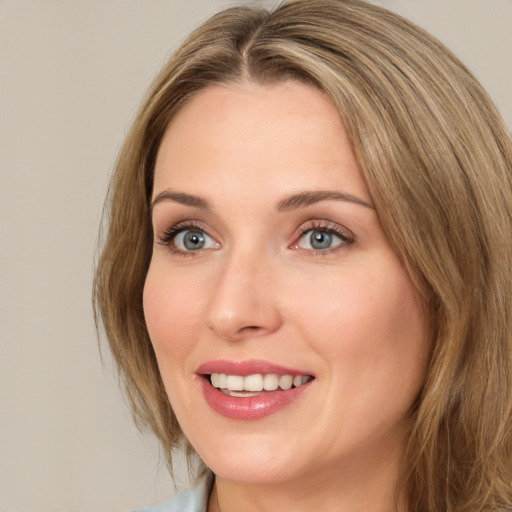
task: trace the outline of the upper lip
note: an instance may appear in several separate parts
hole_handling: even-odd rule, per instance
[[[289,375],[295,376],[300,375],[309,375],[314,376],[308,371],[303,371],[299,369],[287,367],[262,360],[247,360],[243,361],[221,360],[209,361],[200,365],[195,372],[200,375],[208,375],[214,373],[221,373],[229,375],[247,376],[254,374],[266,374]]]

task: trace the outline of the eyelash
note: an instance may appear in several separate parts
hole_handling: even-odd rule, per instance
[[[325,256],[336,252],[353,244],[355,240],[355,236],[350,231],[345,228],[342,228],[338,225],[324,219],[323,221],[311,221],[305,225],[299,228],[296,240],[292,245],[295,250],[303,250],[315,255],[321,255]],[[334,247],[321,250],[317,249],[302,249],[297,245],[303,236],[312,231],[317,231],[337,236],[341,239],[341,243]]]
[[[206,233],[203,227],[199,224],[193,221],[184,221],[166,229],[158,239],[157,243],[168,248],[173,255],[176,254],[183,256],[188,256],[192,257],[196,256],[198,251],[183,251],[175,247],[174,242],[176,236],[185,231],[192,230],[200,231]]]
[[[328,255],[338,251],[354,243],[355,239],[354,235],[349,231],[330,221],[325,220],[323,221],[311,221],[305,225],[300,227],[297,233],[295,241],[291,245],[292,249],[304,251],[316,255]],[[181,233],[185,231],[192,230],[203,232],[211,238],[200,224],[193,221],[185,221],[170,227],[163,232],[158,238],[157,243],[168,248],[173,255],[177,254],[181,256],[195,256],[202,250],[192,251],[194,250],[184,251],[176,248],[174,244],[175,238]],[[340,238],[342,242],[334,247],[320,250],[318,249],[303,249],[297,246],[304,235],[312,231],[317,231],[328,234],[334,235]]]

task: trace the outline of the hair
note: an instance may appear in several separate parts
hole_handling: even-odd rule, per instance
[[[213,16],[189,36],[154,80],[127,136],[115,166],[105,210],[107,230],[93,285],[96,321],[102,323],[138,425],[149,427],[161,441],[172,471],[171,451],[186,441],[166,396],[144,319],[142,300],[143,288],[152,252],[153,239],[149,211],[155,161],[161,139],[171,119],[197,92],[211,85],[251,82],[265,85],[293,78],[325,92],[339,110],[385,234],[421,294],[431,333],[432,347],[424,382],[410,413],[411,420],[397,488],[404,492],[410,509],[416,512],[511,510],[512,499],[512,144],[509,132],[488,95],[462,63],[438,41],[417,26],[395,14],[361,0],[291,0],[270,12],[258,7],[234,7]]]

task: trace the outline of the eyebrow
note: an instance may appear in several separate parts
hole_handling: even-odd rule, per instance
[[[164,190],[155,197],[151,203],[150,208],[150,212],[158,204],[164,201],[169,200],[188,206],[190,206],[205,210],[210,208],[208,201],[201,197],[189,194],[179,192],[175,192],[171,190]]]
[[[349,193],[334,191],[307,191],[295,194],[294,194],[278,202],[276,209],[280,212],[306,207],[325,200],[334,200],[350,202],[371,209],[376,209],[373,205]]]
[[[333,200],[350,202],[370,209],[376,209],[373,205],[349,193],[334,191],[305,191],[303,192],[291,195],[279,201],[275,207],[278,212],[284,212],[309,206],[322,201]],[[206,210],[211,209],[207,200],[199,196],[168,190],[164,190],[157,195],[150,204],[150,212],[159,203],[170,200],[184,205]]]

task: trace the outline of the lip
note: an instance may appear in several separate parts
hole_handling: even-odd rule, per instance
[[[225,394],[211,385],[207,376],[212,373],[221,373],[244,376],[260,373],[274,373],[280,375],[313,375],[309,373],[260,360],[238,361],[219,360],[209,362],[202,365],[196,371],[204,398],[212,410],[225,417],[238,420],[257,420],[275,413],[296,401],[308,390],[315,379],[298,387],[287,390],[279,390],[267,392],[248,397],[233,397]]]
[[[226,360],[218,360],[205,363],[198,367],[196,371],[197,375],[204,375],[214,373],[222,373],[232,375],[246,376],[259,373],[264,374],[274,373],[278,375],[290,375],[294,376],[301,375],[311,375],[314,377],[310,372],[274,364],[266,361],[260,360],[234,361]]]

